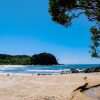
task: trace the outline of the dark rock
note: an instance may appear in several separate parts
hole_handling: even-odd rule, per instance
[[[79,73],[79,71],[75,69],[71,69],[70,72],[71,73]]]
[[[98,72],[100,72],[100,67],[96,67],[94,68],[88,68],[84,70],[85,73]]]

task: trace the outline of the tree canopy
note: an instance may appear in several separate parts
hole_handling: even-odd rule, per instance
[[[0,54],[0,65],[29,65],[30,63],[30,58],[32,57],[25,55],[10,55],[4,54]]]
[[[36,54],[32,56],[24,55],[14,55],[0,54],[0,65],[55,65],[53,64],[57,65],[58,63],[56,58],[53,54],[47,53],[39,53],[41,54]]]
[[[90,29],[90,31],[92,35],[91,39],[93,43],[90,47],[91,47],[91,51],[90,51],[92,55],[92,57],[99,57],[100,59],[100,0],[49,0],[49,12],[52,17],[52,19],[53,21],[62,25],[66,27],[69,27],[72,23],[72,21],[73,19],[78,17],[83,14],[87,16],[88,20],[95,23],[94,26],[93,25]]]
[[[55,56],[49,53],[39,53],[41,54],[36,54],[31,57],[31,64],[38,65],[57,65],[58,64],[57,60]]]

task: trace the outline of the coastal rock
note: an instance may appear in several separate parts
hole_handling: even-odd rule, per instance
[[[70,72],[71,73],[79,73],[79,71],[75,69],[71,69]]]
[[[85,73],[98,72],[100,72],[100,67],[96,67],[94,68],[88,68],[84,70]]]

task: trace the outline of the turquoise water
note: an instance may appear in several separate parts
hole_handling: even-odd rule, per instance
[[[59,65],[45,66],[30,66],[26,65],[28,66],[18,65],[0,65],[0,73],[5,74],[60,74],[62,70],[78,69],[90,68],[100,66],[100,64],[71,64],[67,65]]]

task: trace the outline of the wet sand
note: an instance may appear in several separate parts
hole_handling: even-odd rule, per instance
[[[82,93],[78,91],[74,92],[72,91],[74,90],[78,87],[86,83],[87,82],[89,83],[89,87],[99,84],[100,84],[100,73],[84,74],[78,73],[80,74],[75,74],[57,75],[39,75],[41,76],[35,75],[9,75],[11,76],[4,75],[0,75],[0,100],[92,100],[90,96],[85,94],[84,92]],[[98,95],[100,95],[100,92],[97,92]],[[85,77],[87,78],[84,78]]]
[[[86,91],[85,90],[85,95],[92,98],[92,99],[96,100],[100,100],[100,86],[94,88],[92,88]]]

